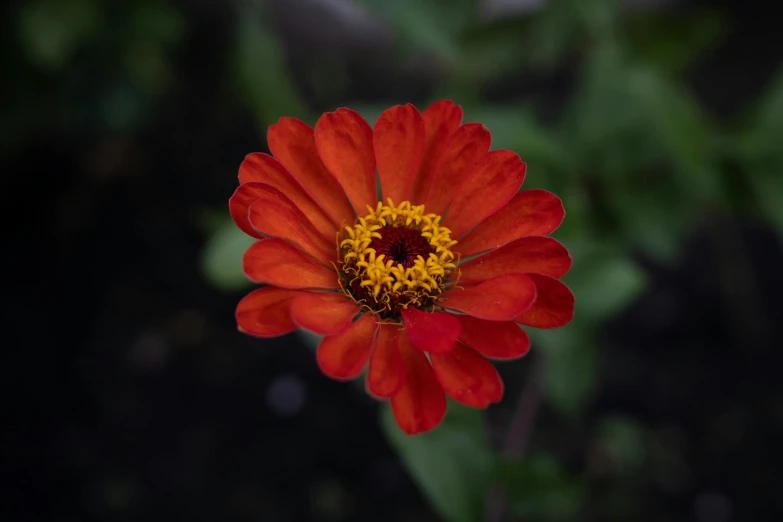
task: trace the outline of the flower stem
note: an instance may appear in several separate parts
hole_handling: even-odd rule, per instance
[[[520,460],[527,450],[541,403],[541,363],[535,363],[532,368],[529,381],[520,393],[519,398],[501,449],[501,455],[506,460]],[[495,486],[488,492],[486,502],[486,522],[501,522],[505,517],[507,509],[506,491],[500,486]]]

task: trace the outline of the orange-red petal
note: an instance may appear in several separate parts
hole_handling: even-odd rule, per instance
[[[248,278],[255,282],[269,284],[284,288],[298,289],[302,288],[339,289],[338,275],[334,271],[314,262],[293,245],[281,239],[275,238],[268,238],[255,242],[245,253],[243,259],[244,271]]]
[[[480,223],[459,240],[459,249],[461,256],[466,257],[502,246],[518,238],[529,236],[542,236],[550,234],[559,227],[564,217],[565,213],[561,200],[555,194],[539,189],[532,189],[520,192],[513,196],[509,203]]]
[[[248,219],[255,230],[264,236],[275,237],[289,241],[319,261],[328,266],[336,260],[336,246],[322,237],[309,220],[289,199],[276,189],[266,184],[253,182],[244,184],[239,188],[253,185],[257,198],[250,206],[248,214]]]
[[[383,199],[391,198],[397,204],[410,198],[415,178],[420,168],[425,146],[425,131],[424,122],[420,113],[412,104],[390,108],[382,113],[375,124],[373,135],[373,144]]]
[[[431,313],[420,311],[412,306],[401,311],[410,344],[420,350],[432,353],[448,353],[453,347],[460,334],[461,328],[460,323],[454,314],[443,312],[435,312]]]
[[[564,326],[572,320],[574,313],[574,296],[568,287],[559,280],[541,274],[527,274],[535,282],[537,289],[537,299],[530,308],[515,318],[515,322],[538,328],[554,328]]]
[[[464,289],[453,288],[442,294],[438,302],[440,306],[465,313],[474,317],[495,321],[507,321],[512,320],[531,306],[536,296],[536,286],[531,278],[523,274],[505,274]]]
[[[376,165],[373,147],[373,131],[367,122],[355,111],[342,107],[338,111],[322,114],[315,127],[315,140],[318,152],[324,164],[343,188],[356,213],[363,216],[367,205],[374,208],[377,202],[376,181]]]
[[[443,214],[456,194],[459,187],[469,174],[473,163],[488,152],[491,142],[490,132],[483,125],[476,123],[468,123],[460,127],[453,133],[445,147],[440,160],[437,166],[434,180],[425,199],[425,211],[437,214]]]
[[[334,240],[338,227],[324,212],[321,208],[307,193],[278,160],[266,154],[260,153],[254,153],[246,156],[239,169],[239,180],[240,184],[253,181],[267,184],[277,189],[291,200],[310,220],[322,236],[328,240]]]
[[[251,236],[259,239],[263,237],[251,224],[248,216],[249,208],[261,195],[265,190],[260,183],[246,183],[239,186],[229,200],[229,208],[230,214],[235,223],[242,231]]]
[[[355,378],[359,375],[366,365],[369,357],[377,325],[375,316],[371,314],[365,314],[352,324],[343,332],[334,336],[325,337],[319,345],[316,356],[317,362],[322,372],[333,378],[343,380]]]
[[[462,326],[462,330],[459,341],[471,347],[485,357],[497,359],[513,359],[525,355],[530,349],[530,340],[526,332],[513,321],[498,322],[480,319],[466,315],[458,316]]]
[[[274,156],[291,174],[304,189],[319,205],[335,224],[341,227],[352,223],[355,219],[355,214],[341,186],[324,165],[320,157],[315,143],[314,130],[305,123],[295,118],[285,117],[269,128],[267,137],[270,150]]]
[[[369,370],[367,376],[367,390],[377,398],[389,398],[398,392],[404,384],[406,376],[405,364],[398,346],[398,326],[393,324],[385,323],[380,325],[376,334],[375,341],[369,364]]]
[[[432,367],[438,380],[448,395],[458,402],[476,408],[485,408],[491,403],[499,402],[503,395],[504,386],[499,374],[492,364],[475,350],[461,343],[457,343],[452,352],[444,355],[431,354]]]
[[[337,335],[346,330],[352,323],[353,318],[360,312],[359,307],[342,293],[330,293],[321,292],[317,293],[307,293],[293,299],[290,306],[290,311],[292,319],[298,326],[320,335]]]
[[[508,203],[517,192],[524,181],[526,166],[515,152],[503,150],[497,150],[488,153],[477,160],[472,166],[454,195],[443,223],[451,230],[451,237],[458,238],[488,216],[492,215]]]
[[[419,174],[415,181],[411,201],[415,204],[419,204],[424,201],[436,176],[438,164],[451,136],[460,126],[463,114],[462,108],[447,99],[431,104],[422,114],[425,126],[425,150]]]
[[[460,265],[460,280],[465,282],[486,280],[499,275],[509,273],[536,273],[558,278],[567,272],[571,265],[571,259],[566,248],[552,237],[530,236],[518,239],[486,254],[466,262]]]
[[[409,344],[406,331],[402,329],[398,336],[398,346],[406,367],[406,377],[404,385],[391,399],[391,405],[393,413],[398,424],[403,431],[411,435],[428,431],[437,426],[444,418],[447,406],[445,394],[435,375],[427,358],[423,352],[414,348]]]
[[[269,286],[255,290],[244,297],[237,306],[235,315],[239,331],[259,337],[274,337],[286,334],[295,330],[296,326],[290,315],[290,301],[303,293],[302,292]]]

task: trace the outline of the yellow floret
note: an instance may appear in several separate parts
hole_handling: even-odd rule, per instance
[[[348,278],[349,287],[359,281],[359,287],[369,289],[375,303],[361,302],[373,311],[389,310],[393,306],[421,305],[443,291],[445,277],[457,267],[452,261],[456,258],[451,248],[458,243],[450,238],[451,230],[440,225],[441,216],[424,213],[424,205],[413,206],[408,200],[397,205],[389,198],[386,205],[379,201],[375,209],[367,205],[368,214],[360,218],[353,227],[346,226],[343,240],[338,243],[342,253],[342,270]],[[380,239],[381,235],[378,231],[387,226],[405,227],[418,232],[427,239],[433,250],[426,258],[418,256],[413,265],[407,268],[400,264],[395,264],[392,259],[386,260],[383,254],[379,255],[370,246],[375,238]],[[354,299],[349,288],[344,287],[345,292]]]

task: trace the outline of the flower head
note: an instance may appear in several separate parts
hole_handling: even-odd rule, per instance
[[[239,168],[240,185],[230,201],[231,216],[242,230],[259,240],[244,255],[244,269],[250,280],[268,285],[250,293],[237,306],[236,317],[240,331],[260,337],[280,336],[300,327],[324,336],[316,354],[321,371],[335,379],[353,379],[367,367],[366,387],[370,395],[389,400],[400,428],[411,435],[437,427],[446,412],[446,394],[466,405],[483,408],[502,399],[503,383],[489,359],[512,359],[526,355],[531,343],[521,325],[550,329],[567,324],[573,316],[574,295],[559,279],[571,266],[567,249],[548,235],[558,227],[565,214],[559,198],[543,190],[519,191],[525,176],[525,165],[515,153],[503,150],[490,151],[490,134],[480,123],[461,124],[462,108],[442,100],[421,113],[412,105],[396,106],[385,111],[372,129],[358,113],[344,108],[321,116],[314,129],[294,118],[283,118],[269,129],[268,142],[272,154],[250,153]]]

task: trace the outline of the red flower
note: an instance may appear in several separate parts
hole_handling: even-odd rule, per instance
[[[461,403],[481,409],[501,399],[504,386],[495,368],[485,358],[510,359],[525,355],[531,342],[520,324],[541,328],[565,326],[573,316],[574,296],[559,279],[572,265],[566,248],[547,235],[559,226],[565,214],[559,198],[543,190],[518,191],[525,177],[526,166],[515,153],[504,150],[490,151],[490,133],[478,123],[461,124],[462,108],[442,100],[421,113],[411,105],[391,107],[380,116],[373,130],[358,113],[344,108],[322,115],[314,129],[296,119],[284,118],[269,128],[268,141],[273,156],[257,153],[248,155],[239,169],[239,187],[230,200],[230,212],[238,227],[258,240],[244,255],[244,271],[251,280],[269,285],[251,292],[237,305],[236,316],[240,331],[259,337],[280,336],[301,327],[325,336],[318,349],[317,362],[324,373],[336,379],[354,379],[369,365],[365,385],[372,396],[389,399],[399,426],[410,435],[437,427],[446,412],[446,393]],[[383,198],[376,190],[376,172]]]

